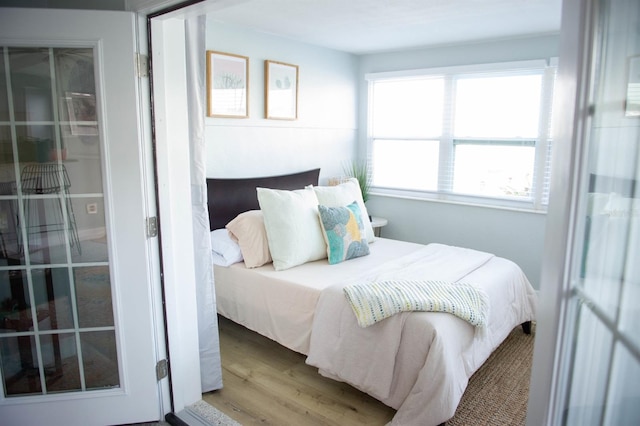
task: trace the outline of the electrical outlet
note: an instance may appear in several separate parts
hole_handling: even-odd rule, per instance
[[[98,210],[98,206],[97,203],[88,203],[87,205],[86,203],[86,208],[87,214],[97,214]]]

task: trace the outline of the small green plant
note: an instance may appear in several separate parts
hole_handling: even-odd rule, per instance
[[[371,187],[371,176],[368,164],[366,160],[354,160],[347,164],[343,167],[343,171],[347,176],[352,177],[358,180],[364,203],[368,200]]]

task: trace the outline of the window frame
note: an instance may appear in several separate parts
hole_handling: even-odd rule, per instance
[[[372,189],[373,194],[386,196],[485,206],[546,213],[548,203],[551,148],[551,118],[554,84],[557,67],[557,58],[482,64],[373,73],[364,74],[368,89],[366,150],[368,163],[373,167],[373,148],[375,140],[439,140],[439,156],[438,185],[436,191],[384,187],[373,184]],[[498,138],[454,138],[453,131],[454,87],[456,78],[474,76],[505,76],[530,73],[542,75],[542,91],[540,101],[540,113],[538,132],[536,138],[509,138],[502,140]],[[529,144],[533,139],[535,148],[532,190],[531,196],[525,199],[519,197],[474,195],[453,192],[453,170],[455,166],[454,152],[456,143],[464,142],[489,144],[493,141],[498,145],[524,143]],[[410,138],[393,136],[374,137],[373,133],[374,85],[375,81],[394,80],[409,80],[423,77],[432,78],[443,78],[445,87],[442,134]]]

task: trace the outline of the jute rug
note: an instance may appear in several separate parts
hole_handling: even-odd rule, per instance
[[[212,426],[242,426],[242,425],[202,400],[193,404],[185,409],[188,413],[185,417],[184,413],[180,419],[187,424],[198,424]],[[161,422],[140,423],[130,426],[171,426],[171,424],[165,421],[159,421]],[[195,423],[192,421],[190,422],[188,418],[196,419]]]
[[[471,378],[454,417],[446,422],[447,426],[514,426],[526,425],[526,416],[535,330],[534,323],[531,335],[525,335],[520,327],[514,329],[502,345],[498,347],[485,363]]]
[[[193,414],[200,418],[203,423],[214,426],[241,426],[240,424],[209,404],[201,400],[190,406],[191,414]]]

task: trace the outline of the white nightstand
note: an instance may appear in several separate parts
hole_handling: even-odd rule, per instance
[[[371,220],[371,224],[373,228],[375,237],[380,237],[380,234],[381,228],[387,225],[388,221],[387,219],[379,217],[373,217],[372,215]]]

